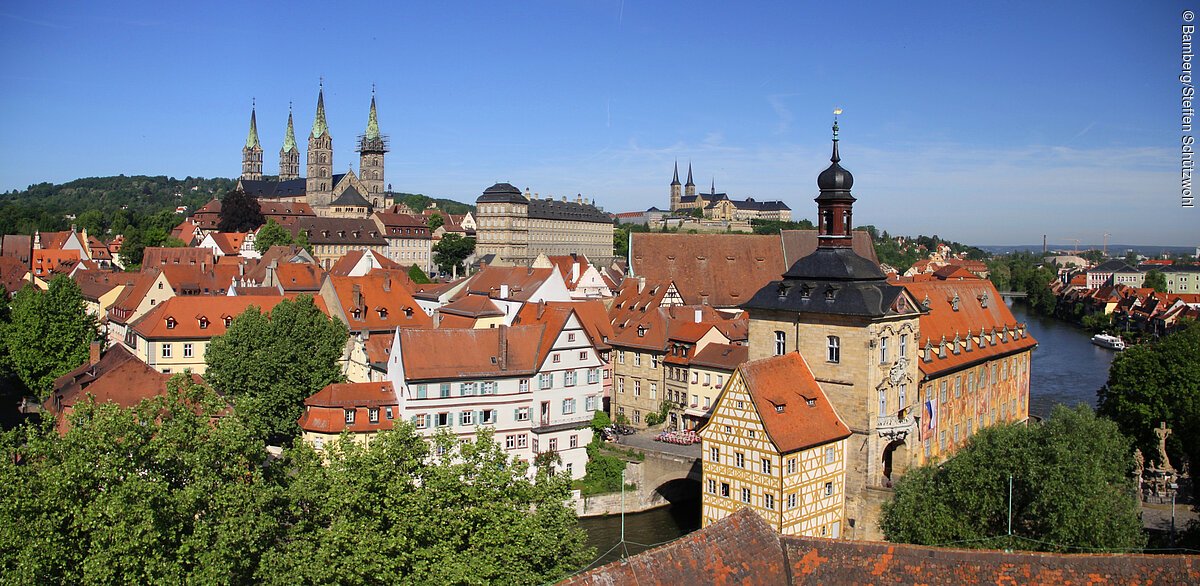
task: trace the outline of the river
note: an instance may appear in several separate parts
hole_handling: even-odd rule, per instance
[[[1089,335],[1083,330],[1065,322],[1033,313],[1021,302],[1009,305],[1017,321],[1027,323],[1030,333],[1039,343],[1032,356],[1030,413],[1045,418],[1056,404],[1075,405],[1081,403],[1094,407],[1097,401],[1097,390],[1105,384],[1109,365],[1116,353],[1091,344]],[[651,546],[666,542],[698,529],[700,524],[700,506],[698,500],[659,509],[625,516],[624,527],[628,555],[633,555]],[[580,524],[588,534],[588,544],[595,548],[597,557],[608,552],[596,564],[600,565],[618,559],[627,553],[621,547],[609,552],[620,541],[622,523],[619,516],[580,519]]]

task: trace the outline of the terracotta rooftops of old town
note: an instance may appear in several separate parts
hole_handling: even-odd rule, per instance
[[[746,390],[751,397],[767,434],[780,453],[784,454],[821,445],[849,437],[851,433],[823,392],[804,359],[797,351],[745,363],[738,368]]]
[[[405,377],[407,381],[439,380],[469,377],[489,377],[531,375],[535,373],[544,359],[561,327],[556,329],[545,324],[477,329],[452,329],[398,330]]]
[[[566,586],[609,586],[619,584],[706,584],[736,586],[785,586],[807,584],[884,584],[900,586],[923,584],[950,584],[966,586],[1009,584],[1063,585],[1076,584],[1194,584],[1200,582],[1200,555],[1069,554],[940,548],[901,544],[778,535],[749,506],[702,529],[651,550],[567,578],[559,584]]]

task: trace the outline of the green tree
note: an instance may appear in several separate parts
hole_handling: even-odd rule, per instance
[[[255,238],[255,250],[261,254],[266,252],[271,246],[280,245],[288,246],[294,243],[293,239],[290,233],[271,218],[257,232]]]
[[[1058,405],[1049,420],[1040,425],[998,425],[980,430],[956,455],[942,465],[928,465],[910,471],[896,484],[894,498],[883,506],[881,526],[889,541],[931,545],[954,543],[956,547],[1001,548],[1052,551],[1073,551],[1099,549],[1139,549],[1145,545],[1135,488],[1130,475],[1133,466],[1132,445],[1113,422],[1098,417],[1084,405],[1071,409]],[[1012,535],[1008,535],[1009,475],[1012,479],[1011,521]]]
[[[535,480],[528,479],[529,465],[507,456],[487,429],[482,429],[475,441],[461,442],[445,434],[434,439],[440,457],[433,458],[427,445],[408,424],[380,433],[366,447],[345,437],[326,448],[327,466],[303,446],[294,448],[288,466],[297,472],[288,492],[292,503],[284,523],[290,532],[279,546],[270,550],[259,576],[266,584],[324,583],[367,584],[384,580],[418,584],[538,584],[552,582],[588,563],[591,557],[573,511],[563,504],[571,497],[566,477],[538,473]]]
[[[1156,460],[1158,441],[1152,430],[1164,421],[1173,431],[1167,442],[1168,455],[1177,469],[1182,467],[1182,458],[1186,457],[1194,471],[1200,463],[1200,359],[1200,322],[1190,321],[1179,330],[1152,342],[1135,346],[1119,354],[1112,362],[1107,383],[1099,392],[1098,412],[1116,422],[1124,433],[1133,438],[1148,460]]]
[[[445,221],[441,214],[437,213],[432,213],[427,220],[427,224],[431,232],[444,225]]]
[[[128,410],[112,404],[77,403],[66,436],[60,437],[52,425],[27,425],[0,435],[0,481],[5,488],[5,498],[0,499],[0,564],[8,584],[49,584],[252,583],[260,555],[276,541],[282,528],[272,515],[284,506],[269,479],[282,476],[268,460],[263,446],[237,418],[220,418],[225,402],[181,373],[168,382],[168,393]]]
[[[417,284],[427,284],[432,282],[426,273],[418,266],[414,264],[409,268],[408,275],[410,279]]]
[[[256,230],[263,225],[265,221],[258,202],[255,197],[237,189],[229,192],[222,198],[221,203],[220,219],[218,225],[218,230],[222,232],[244,232]]]
[[[1144,281],[1143,287],[1154,289],[1156,292],[1163,293],[1167,292],[1167,283],[1164,273],[1156,269],[1152,269],[1146,273]]]
[[[327,385],[341,380],[339,361],[348,336],[347,328],[342,322],[327,316],[317,308],[311,296],[301,295],[295,301],[285,300],[276,305],[267,316],[254,306],[235,318],[225,334],[212,339],[205,356],[207,370],[205,376],[215,389],[238,399],[237,408],[274,442],[289,443],[298,432],[297,420],[303,411],[303,400]]]
[[[434,262],[441,272],[445,273],[450,272],[457,267],[461,267],[464,260],[474,252],[475,238],[465,237],[452,233],[447,233],[433,248]]]
[[[42,292],[33,287],[24,287],[13,300],[9,323],[3,328],[3,343],[10,366],[26,389],[40,399],[46,398],[52,389],[54,379],[88,361],[90,343],[98,337],[95,318],[86,312],[83,297],[78,285],[64,274],[51,279],[47,292]]]

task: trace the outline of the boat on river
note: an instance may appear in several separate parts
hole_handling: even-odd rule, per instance
[[[1106,348],[1116,350],[1125,350],[1125,344],[1120,337],[1102,333],[1093,336],[1091,340],[1093,344]]]

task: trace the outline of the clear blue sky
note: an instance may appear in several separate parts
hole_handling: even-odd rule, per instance
[[[606,1],[336,3],[280,2],[8,2],[0,6],[0,190],[21,189],[32,183],[117,174],[236,177],[254,97],[267,174],[275,173],[290,100],[302,149],[314,115],[318,81],[323,75],[337,171],[358,165],[352,142],[365,128],[372,83],[376,84],[381,129],[392,138],[386,177],[395,189],[470,202],[496,180],[556,196],[584,194],[611,212],[666,207],[672,162],[693,163],[697,184],[742,197],[785,200],[796,218],[814,217],[815,176],[827,165],[832,108],[842,106],[842,164],[855,174],[856,220],[905,234],[933,234],[975,244],[1066,243],[1072,238],[1133,244],[1200,245],[1200,214],[1179,206],[1180,13],[1187,5],[1173,2],[1004,3],[991,8],[963,2],[869,4]]]

